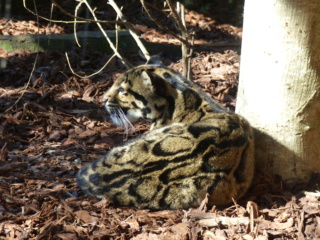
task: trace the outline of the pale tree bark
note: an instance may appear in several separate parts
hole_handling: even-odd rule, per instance
[[[245,0],[244,27],[242,49],[240,79],[236,111],[248,119],[256,129],[256,160],[257,170],[266,171],[280,175],[285,179],[297,178],[308,179],[312,172],[320,172],[320,53],[320,0],[269,0],[265,1],[257,0]]]

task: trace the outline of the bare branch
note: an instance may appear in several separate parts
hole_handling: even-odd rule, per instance
[[[125,66],[128,68],[130,67],[129,63],[127,63],[125,59],[124,60],[120,54],[119,54],[117,50],[118,48],[118,32],[116,27],[116,44],[114,48],[117,51],[114,51],[114,53],[104,65],[96,72],[90,75],[82,76],[79,75],[74,72],[76,71],[73,70],[69,60],[68,54],[66,53],[65,53],[68,65],[72,73],[78,77],[83,78],[88,78],[93,76],[101,72],[110,62],[115,56],[118,56]],[[75,13],[76,16],[78,11],[82,3],[85,3],[88,8],[95,19],[97,19],[94,13],[94,12],[86,1],[84,0],[85,1],[80,1],[76,8]],[[74,31],[75,37],[78,44],[80,47],[80,44],[78,43],[76,31],[76,24],[77,20],[75,18]],[[107,40],[109,39],[107,35],[99,24],[97,23],[102,33],[105,33]],[[111,47],[114,45],[110,46]]]
[[[121,21],[110,21],[100,20],[96,21],[96,20],[89,19],[78,17],[75,16],[65,11],[60,5],[55,2],[55,0],[51,0],[56,7],[64,14],[72,18],[76,18],[79,24],[80,23],[96,23],[98,22],[104,24],[125,24]],[[27,7],[25,1],[27,0],[23,0],[23,4],[24,8],[32,14],[37,16],[42,19],[50,22],[61,23],[74,23],[74,21],[57,20],[49,19],[40,15],[39,15]]]
[[[72,67],[70,63],[69,58],[67,52],[65,53],[67,61],[69,68],[73,74],[80,78],[89,78],[101,72],[110,62],[116,55],[117,54],[113,54],[109,59],[99,70],[94,73],[90,75],[81,76],[76,73],[75,72]]]
[[[166,0],[172,13],[173,17],[175,20],[181,32],[181,36],[184,40],[181,47],[182,53],[182,75],[187,78],[190,79],[192,78],[191,73],[191,64],[192,48],[190,47],[193,43],[193,38],[192,36],[191,43],[189,41],[190,36],[186,26],[185,19],[185,11],[184,7],[181,3],[177,2],[177,7],[178,11],[175,9],[171,1],[172,0]]]
[[[79,47],[81,47],[81,46],[78,40],[77,33],[76,35],[77,31],[76,29],[77,23],[77,18],[74,18],[74,34],[76,42]],[[75,11],[75,16],[77,16],[78,11],[81,6],[83,3],[82,1],[76,6]]]
[[[140,0],[141,3],[150,19],[161,29],[166,32],[167,32],[180,41],[182,45],[181,47],[182,49],[182,75],[187,78],[190,79],[192,78],[191,73],[191,57],[193,52],[192,48],[194,43],[194,36],[188,32],[185,21],[185,10],[183,5],[178,2],[177,1],[177,6],[178,12],[176,9],[173,5],[171,1],[172,0],[166,0],[167,3],[171,11],[171,15],[175,21],[181,33],[181,36],[178,35],[174,33],[167,28],[162,25],[157,19],[152,16],[149,10],[146,6],[145,0]],[[190,38],[191,35],[191,43],[189,42]]]
[[[123,14],[118,6],[114,1],[115,0],[109,0],[108,3],[108,4],[112,6],[116,12],[118,16],[130,33],[136,42],[146,59],[148,60],[150,59],[150,55],[147,50],[143,44],[135,31],[130,24],[131,23],[128,23],[126,18]]]
[[[179,28],[181,32],[186,32],[187,30],[185,26],[183,24],[180,18],[180,17],[171,1],[172,0],[166,0],[167,3],[173,15],[173,17]]]
[[[35,70],[39,55],[39,50],[38,52],[37,50],[36,55],[31,72],[30,73],[28,81],[26,85],[18,99],[14,102],[14,104],[9,107],[5,112],[7,112],[13,108],[16,104],[18,104],[24,95],[26,91],[30,84],[33,74]],[[36,15],[36,20],[38,25],[39,26],[39,20],[37,9],[36,3],[35,0],[33,0],[34,7]],[[39,34],[39,28],[38,26],[38,33],[37,43],[38,47],[40,45]]]
[[[187,42],[182,38],[178,35],[173,32],[166,27],[161,24],[157,19],[152,16],[149,10],[146,5],[148,4],[144,2],[146,1],[144,0],[140,0],[143,7],[150,19],[161,29],[165,32],[167,32],[173,36],[173,37],[177,39],[181,42],[187,44]]]
[[[96,23],[98,26],[103,35],[104,35],[110,46],[116,55],[121,61],[125,66],[128,69],[132,67],[130,63],[123,58],[116,48],[111,40],[108,36],[106,32],[102,27],[100,23],[98,22],[95,14],[91,7],[86,0],[82,0],[80,1],[84,2],[91,13],[93,17],[97,22]]]
[[[199,225],[202,227],[213,227],[221,225],[229,226],[230,225],[241,225],[239,224],[248,225],[249,223],[249,218],[247,217],[232,217],[234,218],[228,217],[217,217],[215,218],[207,219],[203,219],[199,220]]]

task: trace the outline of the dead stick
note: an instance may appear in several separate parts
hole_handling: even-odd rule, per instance
[[[216,218],[199,220],[199,225],[202,227],[213,227],[221,225],[227,226],[230,225],[237,225],[241,224],[248,225],[249,223],[249,218],[247,217],[229,218],[230,217],[218,217]]]

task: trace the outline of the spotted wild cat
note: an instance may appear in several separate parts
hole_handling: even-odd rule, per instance
[[[152,124],[149,133],[131,141],[123,146],[113,148],[106,156],[84,166],[77,175],[77,182],[81,189],[87,194],[97,198],[106,198],[110,200],[117,206],[134,206],[140,208],[163,209],[171,209],[197,207],[204,197],[209,193],[209,205],[225,205],[232,202],[232,198],[238,199],[246,193],[252,181],[254,166],[252,129],[247,121],[242,117],[236,114],[230,113],[200,90],[195,84],[169,69],[158,65],[141,65],[126,72],[116,79],[112,87],[104,94],[103,99],[114,123],[124,126],[127,130],[132,127],[130,122],[141,118],[150,120]]]

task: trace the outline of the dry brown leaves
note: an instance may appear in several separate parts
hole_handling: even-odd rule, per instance
[[[234,41],[242,38],[242,28],[235,27],[229,24],[225,24],[219,25],[216,21],[209,17],[195,12],[186,10],[186,16],[185,20],[188,28],[190,32],[194,32],[195,39],[194,40],[194,44],[201,44],[223,42]],[[133,27],[141,34],[141,37],[150,42],[164,43],[175,44],[180,44],[179,40],[175,39],[172,35],[145,25],[137,24]],[[158,21],[166,20],[165,26],[172,25],[172,31],[176,33],[176,27],[173,23],[173,19],[169,24],[165,16],[163,18],[159,17]]]
[[[40,28],[38,28],[38,24],[34,21],[19,21],[8,19],[4,18],[0,19],[0,35],[15,35],[36,34],[59,34],[64,33],[64,29],[62,27],[55,24],[51,24],[43,25],[42,24]]]
[[[97,201],[93,199],[78,196],[75,184],[65,179],[60,178],[59,181],[49,180],[37,180],[25,179],[21,183],[9,184],[0,183],[1,194],[0,215],[1,219],[0,228],[0,238],[5,239],[63,239],[67,240],[76,239],[183,239],[266,239],[317,239],[320,235],[320,207],[319,198],[309,193],[304,197],[298,199],[294,198],[281,207],[271,209],[267,208],[260,209],[256,203],[249,201],[246,207],[236,204],[226,209],[219,210],[215,208],[206,211],[205,204],[203,209],[191,209],[187,211],[175,210],[168,210],[152,212],[148,210],[139,210],[131,208],[113,208],[107,200]]]
[[[222,53],[214,52],[207,52],[195,53],[196,56],[192,59],[191,66],[194,82],[200,85],[204,91],[208,93],[211,97],[219,102],[230,110],[234,112],[236,101],[236,96],[238,85],[238,80],[240,64],[240,58],[239,54],[232,50],[228,50]],[[181,63],[171,64],[169,67],[179,72],[181,71]]]

